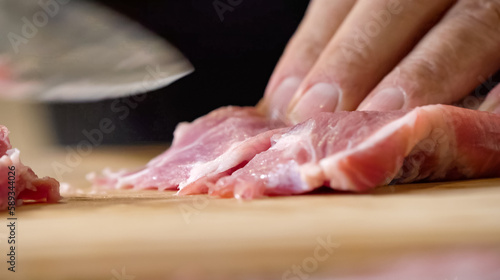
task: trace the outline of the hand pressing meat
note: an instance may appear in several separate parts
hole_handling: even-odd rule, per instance
[[[443,105],[428,105],[408,111],[380,112],[376,111],[330,112],[320,113],[298,125],[288,126],[271,121],[252,108],[225,107],[217,110],[189,124],[185,123],[178,126],[171,148],[151,161],[143,168],[136,171],[108,172],[102,177],[90,176],[93,183],[105,188],[164,189],[179,190],[179,194],[193,194],[208,193],[223,197],[253,198],[265,195],[288,195],[304,193],[326,185],[335,190],[362,192],[390,183],[406,183],[427,180],[449,180],[492,177],[500,176],[500,115]]]
[[[348,110],[390,110],[409,109],[422,105],[442,103],[447,104],[460,100],[480,84],[481,77],[488,77],[500,69],[500,0],[445,0],[425,1],[391,0],[358,1],[352,0],[313,0],[300,26],[286,48],[269,82],[262,105],[271,117],[298,123],[307,119],[318,112],[330,112]],[[500,111],[500,88],[496,87],[497,93],[489,96],[480,110]]]

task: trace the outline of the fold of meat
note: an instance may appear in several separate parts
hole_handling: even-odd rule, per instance
[[[185,188],[185,193],[202,192],[207,192],[206,184],[214,182],[222,176],[231,174],[237,167],[241,167],[256,154],[266,150],[270,147],[270,141],[261,141],[260,139],[269,139],[268,135],[273,133],[267,119],[258,113],[254,108],[225,107],[216,110],[205,116],[198,119],[191,123],[181,123],[174,133],[174,141],[169,149],[149,162],[144,168],[134,172],[123,171],[115,172],[105,171],[103,177],[91,176],[90,180],[96,185],[111,188],[129,188],[140,189],[155,188],[160,190]],[[201,185],[199,179],[204,179]]]
[[[274,143],[270,149],[257,155],[242,168],[223,178],[210,188],[210,194],[226,197],[233,196],[246,199],[269,195],[287,195],[307,192],[322,186],[328,186],[336,190],[363,191],[392,182],[411,182],[423,180],[451,180],[455,179],[500,176],[500,116],[488,113],[441,105],[431,105],[414,109],[406,114],[402,112],[363,112],[321,113],[311,119],[292,128],[280,135],[274,135]]]
[[[51,203],[59,201],[61,198],[59,192],[59,184],[55,179],[48,177],[39,178],[30,168],[21,163],[19,156],[20,154],[19,150],[12,148],[8,138],[8,131],[6,127],[0,125],[0,210],[4,210],[13,205],[18,205],[24,200],[39,202],[47,202]],[[12,196],[11,182],[13,178],[15,188]],[[14,197],[14,199],[9,199],[9,197]]]

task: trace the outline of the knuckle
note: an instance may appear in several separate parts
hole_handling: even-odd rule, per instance
[[[350,44],[344,43],[342,44],[322,53],[315,65],[313,71],[318,76],[329,78],[335,77],[339,82],[346,83],[351,80],[353,80],[353,75],[361,75],[370,73],[370,68],[377,64],[373,62],[373,58],[370,54],[369,48],[365,47],[360,48],[360,47]]]
[[[357,90],[361,90],[364,84],[365,83],[359,83],[359,77],[367,77],[372,75],[370,68],[366,66],[371,64],[364,51],[357,49],[346,49],[342,51],[334,53],[330,56],[323,58],[315,67],[315,74],[322,79],[332,80],[339,84],[343,89]]]
[[[351,69],[355,69],[357,71],[362,71],[375,66],[379,62],[378,57],[374,55],[372,47],[368,44],[360,44],[349,39],[340,43],[336,46],[331,51],[328,55],[331,57],[335,58],[330,61],[331,67],[341,67],[348,71]]]
[[[471,24],[471,23],[483,26],[484,27],[495,32],[500,31],[500,0],[467,0],[463,2],[461,9],[457,9],[456,16],[463,20],[467,24]]]
[[[420,55],[417,54],[408,58],[406,62],[406,66],[401,73],[404,75],[406,80],[412,80],[419,84],[423,81],[428,84],[430,83],[438,85],[449,79],[452,71],[449,67],[448,59],[443,55],[437,53],[433,55],[429,55],[429,53],[423,53]]]
[[[344,67],[360,67],[364,65],[368,62],[368,50],[365,48],[359,48],[347,45],[343,45],[341,50],[342,52],[342,56],[340,60]],[[336,64],[340,61],[335,61]]]
[[[324,43],[318,41],[312,40],[308,42],[300,45],[300,46],[296,48],[298,49],[300,53],[307,57],[312,57],[316,58],[319,57],[321,53],[324,49]]]

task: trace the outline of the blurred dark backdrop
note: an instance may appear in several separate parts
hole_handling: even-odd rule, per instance
[[[88,103],[60,103],[48,105],[59,143],[64,145],[75,144],[84,139],[83,130],[91,130],[99,127],[99,121],[104,117],[111,118],[118,128],[112,133],[105,135],[103,144],[143,144],[170,141],[176,124],[181,121],[190,121],[216,108],[226,105],[255,105],[262,96],[269,77],[287,42],[297,27],[307,7],[309,0],[239,0],[241,3],[225,13],[222,22],[214,6],[214,0],[148,0],[136,1],[102,0],[101,3],[135,20],[179,48],[195,67],[195,72],[165,88],[149,93],[144,101],[138,103],[136,108],[130,110],[130,115],[122,121],[118,119],[119,114],[111,112],[111,100]],[[132,98],[119,100],[125,104],[129,102],[136,103]],[[219,1],[227,4],[229,0],[221,0]]]

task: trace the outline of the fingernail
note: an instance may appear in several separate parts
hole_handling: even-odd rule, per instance
[[[292,109],[289,115],[289,118],[292,122],[297,123],[308,119],[318,112],[332,112],[336,109],[341,93],[340,89],[336,86],[329,83],[318,83],[312,87],[299,99],[297,103]]]
[[[500,113],[500,102],[489,101],[488,99],[477,109],[480,111],[485,111],[492,112],[497,114]]]
[[[282,81],[280,85],[276,89],[272,95],[270,102],[270,115],[272,119],[284,119],[290,101],[299,87],[302,80],[297,77],[289,77]]]
[[[399,88],[386,88],[377,93],[365,104],[361,104],[358,110],[369,111],[382,111],[399,110],[403,108],[405,101],[405,93]]]

